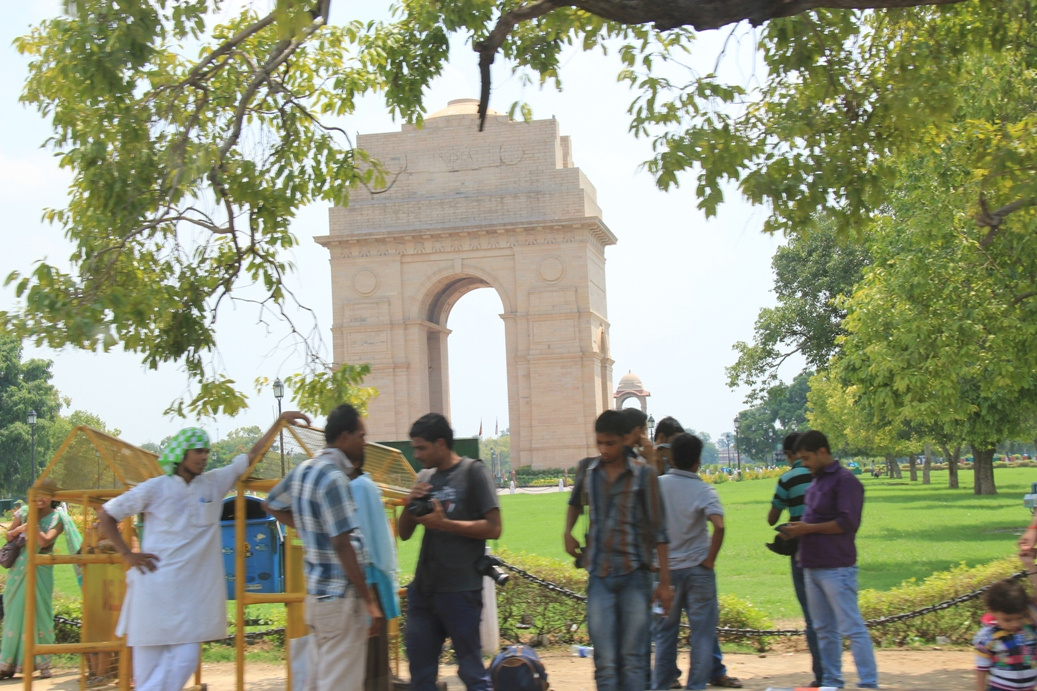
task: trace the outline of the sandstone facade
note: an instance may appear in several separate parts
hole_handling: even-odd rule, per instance
[[[485,131],[478,132],[474,101],[463,99],[428,117],[422,130],[405,124],[399,132],[361,135],[356,144],[387,168],[391,187],[383,193],[356,192],[347,206],[330,209],[330,234],[316,239],[330,251],[334,316],[334,355],[337,362],[370,362],[373,371],[364,383],[377,387],[381,394],[370,403],[367,424],[370,439],[405,439],[411,422],[430,410],[450,415],[447,316],[461,295],[484,286],[496,289],[504,309],[512,466],[567,467],[594,451],[593,421],[612,400],[612,361],[609,355],[604,248],[617,240],[602,220],[593,186],[572,161],[569,138],[561,136],[557,121],[510,122],[505,115],[490,113]]]

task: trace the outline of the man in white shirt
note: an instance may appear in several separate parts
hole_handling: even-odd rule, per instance
[[[275,425],[245,454],[238,455],[228,466],[204,472],[209,454],[209,437],[199,428],[182,429],[165,448],[159,462],[166,474],[146,481],[111,500],[98,510],[99,525],[127,564],[127,589],[116,632],[127,637],[128,645],[133,648],[135,691],[180,691],[198,665],[201,642],[226,638],[226,591],[219,525],[223,499],[277,432]],[[133,552],[118,531],[118,522],[141,513],[144,518],[140,552]],[[293,410],[282,414],[280,420],[310,422],[308,417]],[[190,598],[180,597],[186,588],[192,593]]]
[[[702,480],[698,473],[703,445],[699,438],[682,432],[670,439],[673,467],[658,480],[666,512],[667,532],[670,540],[668,562],[674,597],[672,606],[658,625],[655,633],[656,657],[651,689],[669,689],[679,675],[676,659],[681,613],[686,611],[690,627],[691,661],[686,689],[705,689],[710,682],[719,612],[714,567],[724,536],[724,512],[715,488]]]

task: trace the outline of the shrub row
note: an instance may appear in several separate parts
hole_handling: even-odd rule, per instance
[[[962,564],[949,570],[935,573],[920,582],[911,579],[888,591],[863,590],[858,599],[865,620],[877,619],[920,609],[970,593],[999,580],[1009,577],[1021,570],[1018,559],[1012,557],[973,567]],[[981,596],[949,608],[900,622],[870,627],[872,637],[877,644],[900,646],[913,643],[933,643],[938,636],[945,637],[955,644],[969,644],[979,627],[980,618],[986,610]]]

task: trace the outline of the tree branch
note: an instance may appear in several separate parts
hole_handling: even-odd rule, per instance
[[[979,202],[980,210],[976,215],[976,221],[979,226],[988,228],[988,231],[978,245],[983,249],[991,244],[997,235],[1006,216],[1020,209],[1037,205],[1037,199],[1019,199],[1003,206],[993,211],[989,211],[984,194],[980,193]]]
[[[656,30],[665,31],[684,26],[690,26],[698,31],[712,30],[745,21],[756,27],[772,19],[792,16],[816,9],[872,10],[955,4],[966,0],[540,0],[530,5],[520,6],[502,15],[486,39],[474,44],[473,48],[479,55],[481,86],[479,109],[479,132],[484,129],[490,94],[490,69],[497,51],[517,24],[534,19],[561,7],[573,7],[614,22],[631,25],[653,24]]]
[[[226,41],[200,61],[190,72],[180,86],[194,83],[201,77],[204,69],[220,57],[230,52],[243,42],[276,21],[276,13],[272,12],[265,17],[243,29],[237,34]]]
[[[490,91],[490,66],[494,61],[496,53],[512,30],[518,23],[534,19],[559,7],[575,4],[564,0],[540,0],[534,4],[517,8],[502,15],[494,28],[485,40],[475,43],[473,48],[479,55],[479,62],[481,81],[480,103],[478,108],[479,122],[479,131],[483,131],[488,110]]]
[[[829,9],[864,10],[954,4],[965,0],[575,0],[571,5],[602,18],[626,24],[653,24],[657,30],[664,31],[681,26],[690,26],[699,31],[712,30],[743,21],[758,26],[772,19],[793,16],[810,10],[823,8]]]

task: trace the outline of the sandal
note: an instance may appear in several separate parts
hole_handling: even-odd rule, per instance
[[[41,670],[39,674],[39,679],[48,679],[52,678],[53,674],[51,670]]]
[[[727,675],[710,680],[710,685],[718,687],[733,688],[741,688],[744,686],[739,679]]]
[[[14,670],[6,670],[0,669],[0,680],[4,680],[13,678],[15,673]]]

